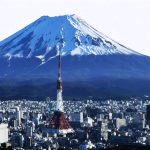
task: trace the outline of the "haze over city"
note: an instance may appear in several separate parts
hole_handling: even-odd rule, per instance
[[[21,0],[23,1],[17,0],[0,0],[0,18],[1,22],[0,35],[0,42],[7,37],[21,29],[38,18],[43,15],[53,16],[57,16],[67,14],[75,14],[82,18],[95,28],[104,34],[118,42],[128,47],[146,55],[150,55],[150,42],[149,44],[150,34],[149,28],[150,24],[149,18],[150,10],[150,2],[147,0],[105,0],[77,0],[73,1],[65,0],[58,1],[52,0],[51,1],[47,0]]]

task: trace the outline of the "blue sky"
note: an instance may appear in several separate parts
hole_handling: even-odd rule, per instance
[[[144,54],[150,55],[150,16],[149,18],[150,10],[150,0],[0,0],[0,41],[9,36],[38,18],[43,15],[55,16],[67,14],[75,14],[79,16],[86,21],[95,28],[104,34],[118,42],[130,48],[140,52]]]

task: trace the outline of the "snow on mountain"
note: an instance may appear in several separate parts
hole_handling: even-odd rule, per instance
[[[123,54],[128,55],[132,54],[137,55],[142,55],[138,53],[121,45],[118,43],[110,39],[106,36],[99,32],[89,25],[86,22],[75,15],[63,15],[65,16],[51,17],[47,16],[43,16],[37,20],[21,30],[11,36],[0,42],[0,56],[4,56],[10,59],[13,57],[23,57],[27,58],[36,57],[40,59],[44,62],[53,58],[57,55],[56,47],[60,41],[64,45],[62,49],[62,55],[92,55],[90,54],[97,55],[104,55]]]
[[[89,25],[86,22],[75,15],[66,15],[64,16],[52,17],[44,16],[24,28],[11,36],[0,42],[0,81],[1,89],[0,96],[8,98],[12,97],[15,98],[34,98],[38,96],[41,98],[41,96],[45,97],[50,96],[55,92],[55,83],[58,71],[57,69],[58,65],[57,53],[57,49],[61,47],[63,56],[62,67],[62,75],[66,96],[85,97],[83,96],[91,97],[112,96],[119,97],[117,96],[150,95],[150,57],[138,53],[116,42],[99,32]]]

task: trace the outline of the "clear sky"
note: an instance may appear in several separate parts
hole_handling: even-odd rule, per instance
[[[150,0],[0,0],[0,41],[4,39],[27,25],[40,17],[44,15],[53,16],[68,14],[75,14],[82,18],[95,28],[104,34],[118,42],[130,48],[150,56]]]

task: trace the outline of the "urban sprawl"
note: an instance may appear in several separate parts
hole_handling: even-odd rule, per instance
[[[18,100],[0,101],[0,142],[1,148],[10,148],[18,150],[25,149],[46,150],[65,149],[69,150],[71,149],[75,150],[77,149],[81,150],[92,149],[104,149],[114,147],[120,145],[150,145],[150,131],[149,127],[150,119],[150,109],[149,100],[145,100],[143,101],[139,98],[132,98],[129,100],[123,100],[115,101],[117,100],[94,101],[90,100],[76,101],[64,101],[64,111],[65,117],[73,131],[74,132],[63,134],[51,133],[49,131],[51,119],[56,107],[56,101],[52,100],[48,97],[45,101],[33,101],[24,99],[22,100]]]

